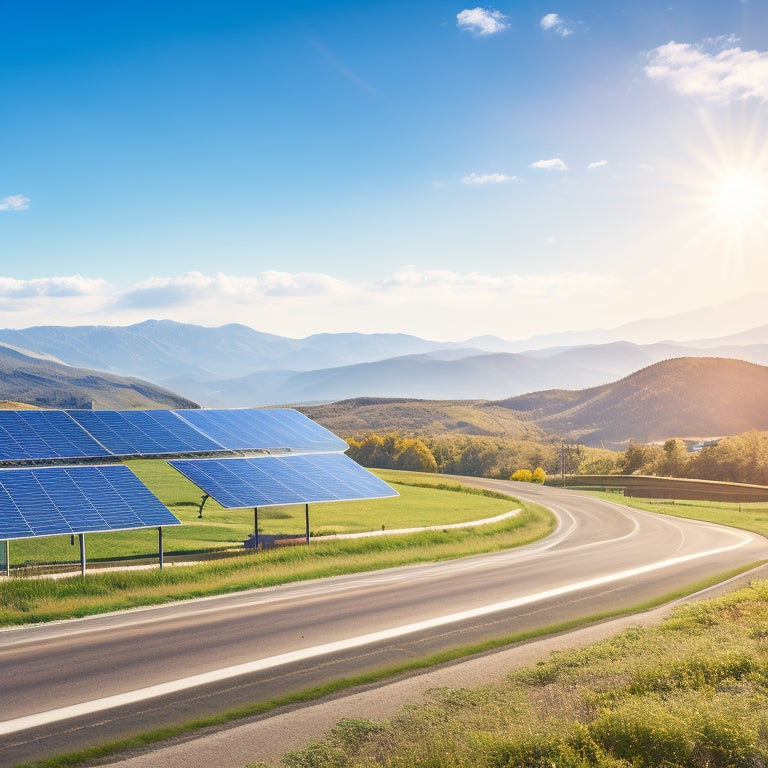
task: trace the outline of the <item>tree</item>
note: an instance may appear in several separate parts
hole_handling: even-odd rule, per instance
[[[631,441],[629,447],[620,461],[620,472],[625,475],[636,474],[652,474],[657,466],[661,455],[661,449],[657,446],[642,444]]]
[[[437,472],[437,462],[427,446],[420,439],[407,439],[402,441],[402,446],[400,451],[395,460],[395,468],[403,470],[426,472]]]
[[[663,456],[659,465],[659,474],[669,477],[683,477],[688,463],[688,453],[684,442],[676,438],[666,440],[663,447]]]
[[[511,480],[515,481],[524,482],[533,482],[533,474],[531,470],[522,468],[515,471],[511,476]]]
[[[543,468],[539,466],[534,469],[532,473],[532,482],[539,484],[544,484],[546,480],[546,473]]]

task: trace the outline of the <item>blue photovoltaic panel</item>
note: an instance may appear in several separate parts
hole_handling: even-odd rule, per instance
[[[0,470],[0,540],[60,534],[70,534],[155,527],[181,524],[178,520],[141,482],[128,468],[122,465],[82,466]]]
[[[174,411],[183,419],[228,450],[315,451],[343,451],[347,449],[347,444],[331,432],[297,411],[290,409],[277,408],[273,409],[193,410]]]
[[[63,411],[49,410],[0,410],[0,460],[14,461],[23,460],[40,460],[86,458],[96,458],[110,456],[109,452]]]
[[[225,508],[239,508],[391,497],[398,495],[392,488],[342,453],[328,453],[261,457],[188,460],[171,460],[170,464]]]
[[[100,411],[74,410],[67,413],[113,454],[120,456],[174,454],[197,452],[222,451],[222,446],[202,434],[170,410]]]

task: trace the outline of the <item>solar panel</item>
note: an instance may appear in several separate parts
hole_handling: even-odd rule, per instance
[[[180,417],[226,449],[230,450],[311,451],[343,451],[347,449],[347,444],[331,432],[297,411],[290,409],[276,408],[272,409],[195,410],[175,411]]]
[[[342,453],[189,460],[171,460],[170,464],[225,508],[239,508],[391,497],[398,495],[392,488]]]
[[[0,410],[0,460],[12,461],[25,460],[45,460],[108,457],[110,453],[63,411],[47,410]]]
[[[86,410],[74,410],[66,412],[113,454],[120,456],[176,454],[199,452],[221,451],[223,447],[201,433],[173,412],[168,410],[91,411]]]
[[[69,534],[178,525],[179,521],[129,469],[122,465],[94,466],[81,465],[68,467],[50,467],[15,469],[0,469],[0,540],[59,534]]]

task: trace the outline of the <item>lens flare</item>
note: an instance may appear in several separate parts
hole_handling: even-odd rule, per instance
[[[688,131],[676,167],[671,168],[671,189],[676,192],[677,227],[683,244],[682,250],[696,267],[694,273],[718,274],[722,291],[750,288],[764,284],[768,273],[768,144],[765,140],[765,120],[759,115],[747,120],[718,120],[710,113],[701,112],[698,132]]]

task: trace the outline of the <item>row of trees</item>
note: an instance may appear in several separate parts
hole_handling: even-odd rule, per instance
[[[632,444],[624,454],[620,454],[617,460],[617,472],[625,474],[640,474],[737,482],[764,485],[768,485],[768,433],[751,430],[740,435],[732,436],[704,445],[700,450],[691,452],[681,439],[669,439],[662,445]]]
[[[540,466],[546,472],[558,472],[560,450],[559,444],[546,445],[524,441],[512,441],[488,437],[463,435],[413,438],[393,433],[382,435],[371,433],[362,438],[348,438],[349,449],[348,454],[363,466],[486,477],[497,477],[507,479],[519,468],[535,469]]]
[[[371,433],[360,439],[349,438],[349,455],[364,466],[487,477],[509,478],[520,469],[533,472],[539,467],[545,475],[559,475],[564,462],[566,474],[637,474],[726,481],[768,485],[768,432],[752,431],[715,441],[696,451],[690,451],[685,442],[679,439],[668,439],[663,445],[631,443],[626,451],[618,452],[575,445],[562,446],[560,442],[545,444],[469,435],[408,437],[395,433],[380,435]]]

